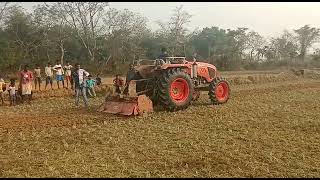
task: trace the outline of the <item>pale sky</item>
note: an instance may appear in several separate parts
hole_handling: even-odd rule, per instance
[[[153,29],[159,28],[157,27],[156,20],[167,21],[172,13],[174,8],[182,4],[186,11],[193,15],[189,24],[189,29],[193,30],[197,28],[216,26],[226,29],[228,28],[233,29],[240,27],[245,27],[258,32],[265,37],[276,36],[280,35],[284,29],[296,29],[308,24],[312,26],[320,28],[320,2],[110,2],[110,7],[121,9],[126,8],[135,12],[138,12],[149,19],[149,27]],[[26,9],[31,10],[33,6],[42,2],[22,2],[21,5]]]

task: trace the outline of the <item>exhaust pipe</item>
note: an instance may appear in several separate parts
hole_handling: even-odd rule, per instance
[[[197,67],[198,69],[197,64],[195,60],[193,64],[192,63],[191,72],[191,78],[197,78]]]

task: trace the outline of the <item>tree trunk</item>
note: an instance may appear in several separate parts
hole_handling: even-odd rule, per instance
[[[300,53],[301,59],[301,61],[304,62],[305,58],[305,54],[306,54],[304,49],[302,50],[301,51],[301,55]]]
[[[87,50],[89,54],[90,61],[94,62],[95,58],[94,56],[94,52],[89,49],[89,47],[87,47]]]
[[[38,47],[37,49],[37,60],[39,63],[40,59],[40,51]]]
[[[91,61],[94,62],[95,60],[95,52],[96,51],[92,50],[92,54]]]
[[[48,49],[47,47],[46,53],[48,60],[51,61],[50,56],[48,50]]]
[[[64,64],[64,46],[62,42],[61,41],[60,48],[61,53],[60,62],[62,64]]]
[[[252,63],[253,58],[253,54],[254,50],[252,49],[250,53],[250,59]]]
[[[259,62],[260,59],[261,54],[262,56],[261,52],[258,52],[257,55],[257,59]]]
[[[108,63],[112,56],[111,53],[105,62],[106,67]]]
[[[34,62],[35,61],[34,52],[30,51],[29,53],[31,57],[31,61]]]
[[[208,43],[208,60],[210,58],[211,54],[210,49],[210,45]]]
[[[136,56],[135,52],[134,51],[133,56],[132,64],[134,64]]]

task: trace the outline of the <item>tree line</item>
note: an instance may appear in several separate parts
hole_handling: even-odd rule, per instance
[[[317,42],[320,36],[320,29],[309,25],[289,31],[285,30],[280,36],[269,39],[265,38],[257,32],[244,27],[233,29],[225,29],[217,27],[206,27],[200,30],[189,30],[188,26],[192,18],[191,14],[185,11],[182,6],[173,9],[171,16],[167,21],[158,21],[159,28],[153,31],[147,27],[148,19],[140,14],[127,9],[121,10],[113,8],[106,2],[68,2],[44,3],[35,7],[31,12],[26,11],[23,7],[6,2],[0,2],[0,68],[1,72],[18,70],[24,64],[38,64],[42,65],[59,60],[62,64],[67,60],[74,63],[79,62],[87,66],[89,70],[110,73],[123,71],[126,65],[137,59],[156,59],[160,53],[161,48],[166,48],[169,56],[185,56],[190,59],[196,54],[198,60],[212,63],[222,70],[256,69],[263,68],[273,68],[281,66],[319,66],[320,51],[316,50],[313,54],[308,54],[308,50]]]

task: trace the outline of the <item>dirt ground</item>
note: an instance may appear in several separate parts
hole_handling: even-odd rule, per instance
[[[209,104],[208,95],[204,91],[198,101],[184,111],[174,112],[157,111],[146,116],[132,117],[122,117],[96,112],[97,107],[103,102],[103,95],[89,99],[90,109],[75,108],[71,90],[61,90],[57,93],[51,90],[43,92],[34,92],[40,94],[57,94],[61,92],[61,96],[41,96],[33,101],[31,105],[19,105],[15,107],[0,106],[0,177],[320,177],[320,79],[315,79],[298,77],[259,83],[255,81],[248,83],[231,82],[231,98],[227,103],[219,106],[213,106]],[[112,82],[107,77],[104,82]],[[225,73],[227,77],[233,75]],[[260,73],[247,73],[251,75]]]

